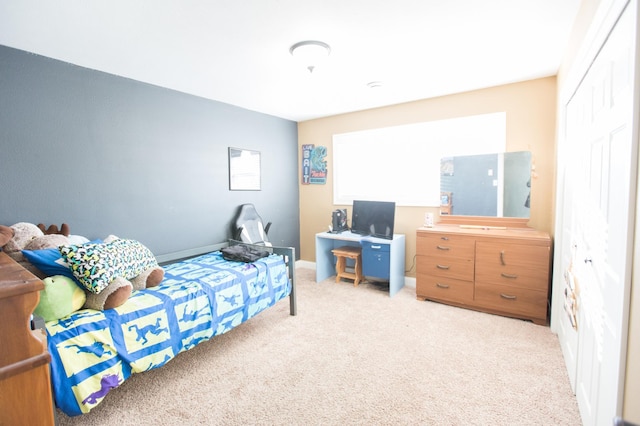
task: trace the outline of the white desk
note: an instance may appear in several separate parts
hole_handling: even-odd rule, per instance
[[[319,282],[336,275],[335,264],[335,257],[330,250],[343,246],[359,246],[363,248],[362,257],[363,275],[389,280],[389,296],[395,295],[404,285],[405,249],[405,236],[401,234],[395,234],[392,240],[364,236],[346,231],[341,233],[333,233],[325,232],[316,234],[316,281]]]

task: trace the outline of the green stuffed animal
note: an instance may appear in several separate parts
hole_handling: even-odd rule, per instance
[[[82,308],[86,299],[85,291],[78,286],[71,278],[60,275],[55,275],[42,280],[45,287],[40,293],[39,303],[34,311],[35,314],[41,317],[46,321],[56,320],[64,317]]]

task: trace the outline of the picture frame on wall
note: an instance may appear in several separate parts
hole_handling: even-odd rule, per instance
[[[252,190],[261,190],[261,153],[258,151],[247,149],[229,147],[228,151],[229,161],[229,190],[235,191]]]

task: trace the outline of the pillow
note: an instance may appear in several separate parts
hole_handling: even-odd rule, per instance
[[[22,250],[23,254],[28,261],[47,276],[61,275],[73,278],[73,275],[68,266],[63,263],[58,263],[57,261],[62,259],[58,248],[54,248],[37,250]]]
[[[67,263],[76,279],[89,291],[98,294],[111,283],[114,278],[121,277],[130,280],[148,269],[158,266],[157,260],[150,250],[139,242],[134,240],[118,239],[109,243],[61,246],[59,250],[63,260]]]
[[[63,275],[75,279],[75,277],[70,269],[62,258],[58,247],[53,247],[53,248],[34,250],[21,250],[26,259],[39,270],[47,276]],[[91,241],[91,243],[97,244],[102,243],[101,239]]]
[[[86,237],[78,235],[70,235],[66,238],[68,238],[68,243],[71,245],[80,245],[85,243],[90,242]],[[95,242],[99,243],[103,241],[101,240],[94,240],[96,241],[91,241],[92,243]]]

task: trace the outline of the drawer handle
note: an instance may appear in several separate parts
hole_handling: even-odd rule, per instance
[[[450,266],[437,264],[436,266],[438,269],[447,270],[451,267]]]
[[[438,288],[447,289],[450,287],[450,286],[446,284],[440,283],[437,282],[436,285]]]
[[[517,274],[513,274],[501,273],[501,276],[507,278],[512,279],[516,279],[518,277]]]
[[[500,297],[509,300],[516,300],[517,298],[517,296],[513,295],[509,295],[502,293],[501,292]]]
[[[504,258],[504,251],[503,249],[500,253],[500,261],[503,266],[507,265],[506,264]]]
[[[442,235],[441,240],[448,241],[449,239],[449,237],[443,236]]]
[[[445,246],[437,245],[437,249],[440,250],[450,250],[450,248]]]

